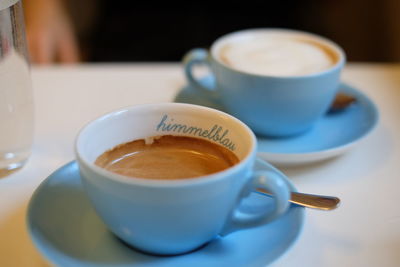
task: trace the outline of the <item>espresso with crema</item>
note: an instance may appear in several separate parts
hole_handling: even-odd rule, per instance
[[[119,145],[103,153],[96,159],[95,164],[112,172],[126,176],[131,177],[154,179],[177,179],[194,178],[218,172],[237,164],[239,160],[233,152],[226,148],[203,139],[183,136],[178,136],[166,135],[164,136],[137,140]]]
[[[228,41],[224,42],[218,50],[217,54],[220,61],[231,68],[248,73],[259,75],[282,76],[298,76],[316,73],[326,70],[334,66],[339,61],[339,56],[330,48],[326,45],[310,38],[287,34],[268,34],[264,35],[251,37]]]

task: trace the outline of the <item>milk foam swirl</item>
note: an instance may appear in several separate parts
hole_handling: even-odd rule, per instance
[[[334,65],[337,60],[334,53],[327,47],[315,41],[302,38],[286,36],[277,36],[273,35],[254,38],[249,38],[228,42],[219,48],[219,59],[225,64],[237,70],[253,74],[279,76],[294,76],[305,75],[319,72],[328,69]]]

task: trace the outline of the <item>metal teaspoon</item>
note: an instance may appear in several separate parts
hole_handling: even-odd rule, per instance
[[[302,206],[315,209],[326,210],[332,210],[338,207],[340,203],[340,199],[336,197],[331,196],[327,196],[308,194],[296,192],[291,192],[291,198],[289,202]],[[255,192],[264,195],[271,197],[273,196],[271,193],[266,191],[266,190],[259,188],[257,188]]]

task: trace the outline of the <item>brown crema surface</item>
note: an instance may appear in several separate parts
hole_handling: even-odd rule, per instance
[[[105,152],[96,159],[95,164],[110,171],[126,176],[131,177],[155,179],[176,179],[193,178],[219,172],[236,164],[240,161],[235,154],[226,148],[203,139],[191,137],[166,135],[160,137],[154,138],[152,144],[146,144],[144,139],[137,140],[118,145],[112,149]]]

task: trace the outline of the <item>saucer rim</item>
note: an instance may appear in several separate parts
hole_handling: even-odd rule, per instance
[[[369,124],[368,128],[359,136],[349,141],[337,146],[326,149],[323,149],[309,152],[293,153],[290,152],[286,153],[276,153],[272,152],[258,151],[257,155],[264,159],[276,164],[286,164],[291,165],[322,161],[328,159],[341,155],[355,146],[360,142],[372,134],[378,127],[380,119],[380,115],[379,110],[376,104],[363,92],[357,89],[353,86],[343,82],[341,82],[338,92],[354,92],[357,96],[362,98],[366,103],[367,108],[372,114],[372,119]],[[257,136],[257,140],[260,142],[265,138]]]
[[[368,95],[354,86],[344,81],[340,81],[339,84],[338,92],[351,92],[353,93],[365,101],[367,109],[372,115],[368,127],[362,134],[348,141],[336,146],[325,149],[314,150],[305,152],[274,152],[262,151],[259,144],[263,142],[263,140],[271,140],[271,138],[261,136],[256,134],[258,146],[257,155],[263,159],[279,166],[301,165],[326,160],[340,155],[346,152],[355,146],[361,141],[371,134],[376,129],[379,124],[380,118],[380,113],[377,106]],[[177,93],[174,97],[173,102],[178,102],[177,99],[184,90],[189,90],[196,93],[189,81],[177,92]],[[197,94],[202,98],[215,104],[213,108],[221,110],[229,114],[223,107],[222,103],[219,101],[213,101],[203,95]],[[203,76],[199,79],[201,83],[211,83],[215,84],[215,80],[212,74],[208,74]],[[184,103],[192,103],[190,102],[181,102]]]
[[[60,253],[60,251],[54,248],[52,244],[46,240],[36,236],[33,221],[33,215],[36,200],[45,188],[54,178],[57,174],[65,169],[65,170],[76,167],[79,173],[79,167],[75,159],[56,169],[40,183],[40,185],[36,188],[29,201],[27,209],[27,213],[25,221],[25,225],[29,235],[35,247],[41,254],[46,262],[53,266],[58,266],[61,262],[56,260],[59,257],[67,257],[67,255]],[[297,221],[297,231],[292,239],[288,242],[286,247],[281,251],[279,255],[272,259],[268,264],[272,264],[289,252],[298,241],[299,238],[304,229],[306,217],[305,207],[303,207],[292,204],[286,212],[296,213]],[[288,177],[285,175],[285,181],[292,191],[297,191],[296,187],[292,183]],[[279,172],[282,172],[274,166],[267,162],[266,163]],[[74,261],[76,260],[70,257],[69,261]]]

